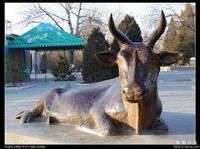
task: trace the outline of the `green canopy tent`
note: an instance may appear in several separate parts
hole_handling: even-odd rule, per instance
[[[30,30],[20,36],[16,37],[14,40],[8,42],[8,49],[16,49],[14,50],[20,49],[29,50],[40,51],[44,51],[46,56],[46,51],[55,50],[62,50],[69,49],[72,54],[74,50],[79,49],[83,49],[86,43],[86,41],[85,40],[70,34],[48,23],[42,23]],[[45,73],[45,81],[46,79],[46,71]],[[72,56],[70,62],[72,62]]]

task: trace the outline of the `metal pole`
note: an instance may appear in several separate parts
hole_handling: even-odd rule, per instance
[[[46,70],[47,72],[46,63],[46,49],[45,51],[45,83],[47,81],[46,76]]]
[[[36,72],[37,74],[36,70],[37,72],[36,67],[36,63],[37,57],[36,59],[37,54],[36,56],[36,49],[34,55],[35,53],[35,67],[34,65],[35,69],[35,80],[37,79],[37,75]]]

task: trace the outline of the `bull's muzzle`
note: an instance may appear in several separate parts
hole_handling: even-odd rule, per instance
[[[145,88],[133,88],[125,87],[123,90],[123,96],[126,101],[133,103],[142,101],[147,97],[148,93],[147,89]]]

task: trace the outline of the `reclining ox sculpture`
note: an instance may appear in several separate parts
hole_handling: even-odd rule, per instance
[[[47,95],[43,96],[33,108],[32,110],[23,111],[17,114],[16,118],[21,120],[22,124],[33,121],[35,117],[42,115],[46,117],[49,123],[58,122],[65,122],[71,124],[81,125],[85,123],[102,135],[110,135],[116,133],[121,126],[126,126],[131,128],[136,131],[137,134],[141,134],[143,130],[168,130],[168,127],[160,117],[162,110],[161,102],[158,96],[157,81],[158,73],[159,75],[160,66],[170,65],[178,61],[182,56],[182,54],[176,53],[162,52],[157,54],[153,52],[154,45],[164,31],[166,26],[166,20],[162,10],[160,24],[153,34],[148,43],[130,41],[125,35],[116,28],[113,21],[112,14],[110,15],[109,26],[110,31],[114,37],[118,40],[121,49],[116,55],[110,51],[101,52],[96,54],[97,59],[102,63],[112,65],[117,63],[119,70],[119,77],[112,79],[95,83],[72,86],[67,86],[63,88],[57,88],[50,91]]]

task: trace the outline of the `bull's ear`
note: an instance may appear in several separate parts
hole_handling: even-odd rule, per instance
[[[167,66],[171,65],[175,63],[184,56],[183,55],[182,53],[167,52],[165,51],[160,53],[159,53],[155,55],[155,57],[157,61],[160,66]]]
[[[112,66],[116,64],[116,60],[117,56],[116,54],[110,51],[102,51],[104,52],[99,52],[95,54],[95,56],[99,62],[105,65],[107,65]]]

